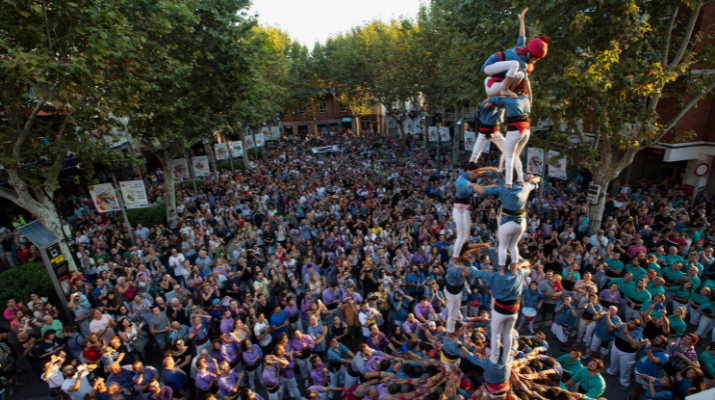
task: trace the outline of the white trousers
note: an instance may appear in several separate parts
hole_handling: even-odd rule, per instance
[[[245,371],[247,372],[249,385],[252,391],[255,391],[255,384],[254,382],[257,375],[259,378],[259,383],[261,380],[263,367],[262,365],[252,371],[248,371],[246,368]]]
[[[577,342],[580,342],[584,338],[585,342],[587,348],[590,348],[591,341],[597,324],[596,322],[592,322],[586,323],[588,322],[580,318],[577,336]],[[584,337],[585,333],[585,339]]]
[[[457,295],[451,293],[447,290],[444,291],[447,302],[448,311],[448,315],[446,329],[448,333],[454,333],[455,329],[455,323],[459,315],[461,303],[462,295],[461,293]]]
[[[640,313],[638,309],[634,309],[632,308],[627,304],[626,303],[625,314],[625,321],[623,322],[626,322],[632,318],[639,318],[640,320]]]
[[[453,218],[455,222],[457,234],[453,250],[453,257],[458,259],[463,246],[467,241],[469,237],[469,231],[471,220],[470,213],[468,209],[458,210],[457,208],[453,208]]]
[[[527,228],[526,219],[522,219],[522,222],[519,224],[513,221],[509,221],[499,226],[498,231],[499,248],[498,251],[499,265],[506,265],[507,253],[507,248],[512,256],[512,262],[514,263],[518,262],[518,250],[517,245]]]
[[[691,325],[698,325],[700,320],[701,320],[701,314],[698,312],[694,310],[691,310],[690,315],[690,321]]]
[[[330,386],[333,387],[341,387],[339,382],[343,382],[345,381],[344,377],[346,374],[346,367],[342,366],[338,371],[331,373],[330,380]]]
[[[489,65],[484,68],[484,72],[488,75],[496,75],[501,73],[505,73],[509,77],[515,77],[519,67],[518,61],[502,61]]]
[[[345,375],[345,383],[344,387],[347,388],[349,388],[359,383],[359,377],[354,377],[347,373]]]
[[[513,171],[516,166],[517,173],[517,181],[524,182],[523,166],[519,156],[528,142],[530,135],[530,130],[528,129],[521,133],[517,130],[513,131],[508,131],[505,140],[505,184],[510,185],[513,183]]]
[[[603,340],[594,334],[591,341],[591,346],[588,348],[594,353],[599,351],[603,355],[608,355],[609,349],[608,347],[602,347]]]
[[[488,76],[485,80],[485,90],[488,96],[496,96],[500,95],[501,90],[503,86],[503,81],[493,82],[491,86],[488,86],[488,81],[492,78]],[[525,76],[523,72],[517,71],[513,76],[514,80],[523,80]],[[506,63],[511,63],[511,61],[507,61]],[[517,66],[518,68],[518,63]]]
[[[477,139],[471,156],[470,161],[474,162],[478,162],[481,154],[488,141],[496,145],[502,153],[499,165],[499,169],[500,168],[504,167],[505,163],[504,155],[505,151],[505,140],[502,134],[497,132],[491,134],[491,138],[488,139],[484,133],[478,133]]]
[[[295,363],[299,368],[302,378],[306,380],[310,379],[310,370],[311,372],[310,358],[304,359],[294,358]]]
[[[614,342],[611,348],[611,364],[607,371],[610,375],[615,375],[620,372],[620,384],[626,387],[630,386],[630,376],[636,362],[636,352],[632,353],[629,353],[621,351],[616,347]]]
[[[282,400],[285,386],[281,385],[280,389],[273,393],[268,392],[268,399],[271,400]]]
[[[282,377],[282,383],[284,384],[288,391],[291,398],[296,399],[303,397],[300,394],[296,379],[295,377],[291,378],[286,378]]]
[[[516,323],[519,314],[505,315],[493,310],[492,317],[492,336],[491,340],[492,346],[492,351],[490,357],[491,363],[497,366],[500,352],[499,343],[503,344],[503,354],[502,359],[505,365],[508,365],[510,359],[512,340],[512,331]]]

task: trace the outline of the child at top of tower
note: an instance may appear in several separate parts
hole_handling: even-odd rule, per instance
[[[489,57],[482,68],[482,72],[491,75],[485,81],[485,87],[488,95],[499,95],[509,97],[517,97],[513,90],[518,84],[523,84],[527,97],[533,102],[531,89],[527,75],[533,70],[533,63],[547,55],[549,38],[545,36],[540,36],[531,40],[525,45],[525,26],[524,17],[529,8],[525,8],[518,16],[520,21],[520,31],[516,46],[512,48],[494,54]]]

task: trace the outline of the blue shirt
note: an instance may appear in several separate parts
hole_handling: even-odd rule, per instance
[[[597,325],[595,329],[595,334],[603,341],[613,340],[616,336],[616,332],[609,331],[609,326],[608,321],[609,315],[605,315],[598,320]],[[615,326],[622,324],[621,319],[616,315],[609,317]]]
[[[535,308],[539,303],[545,299],[545,297],[542,292],[537,289],[535,292],[532,292],[530,288],[527,290],[523,291],[522,295],[524,299],[524,307],[528,307]]]
[[[162,373],[161,378],[165,386],[169,387],[176,393],[180,392],[183,388],[183,386],[187,383],[188,379],[187,375],[181,369],[177,368],[171,369],[164,369]]]
[[[492,106],[490,107],[486,107],[484,102],[480,107],[479,116],[479,121],[481,125],[494,126],[501,124],[504,120],[504,109],[502,108]]]
[[[473,194],[473,187],[468,186],[470,182],[469,178],[469,174],[466,172],[462,172],[459,178],[455,181],[456,191],[456,197],[461,199],[470,198]]]
[[[514,47],[503,51],[502,56],[504,61],[518,61],[519,65],[518,71],[526,72],[527,64],[526,54],[520,55],[516,53],[517,47],[524,47],[525,43],[525,36],[519,36],[517,40],[517,45]],[[482,72],[484,73],[484,69],[487,65],[491,65],[489,59],[482,68]],[[495,53],[492,57],[496,57]]]
[[[486,281],[492,292],[492,295],[495,299],[503,301],[510,301],[518,299],[522,294],[522,290],[525,278],[530,273],[525,269],[519,269],[516,276],[512,275],[511,270],[507,269],[505,272],[505,276],[503,277],[496,271],[490,274],[486,271],[476,271],[472,275],[478,278],[482,278]]]
[[[651,348],[652,355],[661,361],[660,363],[651,363],[648,357],[647,353],[645,349],[645,345],[641,345],[641,348],[644,354],[639,360],[636,364],[635,369],[636,372],[650,376],[659,377],[662,371],[662,367],[668,362],[669,357],[664,349],[655,349]]]
[[[571,312],[571,308],[564,306],[561,310],[556,313],[555,318],[555,323],[565,325],[570,328],[574,328],[574,318]],[[559,301],[556,306],[556,308],[561,307],[564,303],[563,301]]]
[[[463,270],[455,266],[450,262],[447,270],[446,277],[446,283],[452,286],[463,287],[466,278],[461,275]],[[473,277],[477,277],[478,270],[474,267],[470,267],[467,272]]]
[[[406,321],[407,319],[408,310],[410,302],[403,296],[402,299],[402,305],[399,311],[395,308],[401,303],[397,301],[393,302],[393,307],[392,309],[393,313],[393,317],[395,321]]]
[[[285,310],[281,310],[277,316],[274,312],[270,317],[270,322],[271,326],[279,326],[285,323],[286,319],[288,318],[287,314]],[[279,335],[284,332],[288,333],[288,325],[274,331],[274,335],[278,336]]]
[[[501,384],[507,382],[510,377],[511,366],[506,366],[503,362],[500,357],[499,361],[497,365],[495,365],[491,362],[487,363],[484,374],[485,379],[487,383],[494,384]]]
[[[496,188],[484,188],[484,195],[496,195],[500,198],[503,208],[514,211],[520,210],[524,208],[527,202],[530,191],[536,187],[527,181],[522,188],[517,184],[513,184],[511,189],[506,188],[505,186],[501,185]]]
[[[338,343],[339,348],[337,351],[331,347],[328,351],[328,362],[331,363],[336,364],[340,363],[341,359],[348,356],[349,349],[344,345],[342,343]]]
[[[521,93],[517,98],[505,97],[497,97],[495,96],[489,97],[488,102],[497,107],[504,107],[507,118],[511,117],[529,115],[531,106],[529,98]]]

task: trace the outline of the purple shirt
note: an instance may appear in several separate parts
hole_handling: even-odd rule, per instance
[[[238,390],[234,391],[234,387],[239,378],[239,374],[233,371],[231,371],[228,376],[220,375],[218,382],[218,388],[222,395],[227,396],[233,395]]]
[[[383,332],[379,332],[376,338],[372,333],[367,339],[367,345],[374,350],[383,351],[383,345],[385,349],[390,344],[389,340],[388,340]]]
[[[411,333],[415,334],[416,333],[418,328],[421,324],[421,322],[416,320],[415,321],[415,322],[411,324],[407,321],[403,322],[402,329],[404,333]]]
[[[334,293],[329,287],[328,289],[324,290],[322,296],[322,300],[324,304],[326,304],[339,300],[341,300],[343,296],[339,289],[336,288]]]
[[[444,307],[441,312],[440,314],[440,318],[443,319],[447,319],[449,312],[449,311],[448,307]],[[458,311],[457,321],[463,319],[463,314],[462,316],[461,311]]]
[[[296,303],[295,305],[295,302],[293,306],[286,306],[284,310],[289,318],[294,318],[298,313],[298,309]]]
[[[170,387],[166,386],[162,386],[161,385],[159,394],[157,395],[150,393],[147,397],[148,400],[171,400],[174,398],[174,394],[172,389]]]
[[[247,366],[253,366],[257,363],[255,359],[258,354],[259,358],[259,362],[263,356],[262,352],[259,346],[253,343],[251,351],[247,351],[243,353],[243,359]]]
[[[362,303],[363,299],[360,294],[359,294],[356,292],[354,292],[352,297],[356,305]],[[350,297],[349,295],[345,294],[344,294],[342,298],[342,301],[344,301]]]
[[[275,363],[271,366],[265,365],[262,377],[264,386],[269,387],[274,387],[279,384],[278,371],[276,367]]]
[[[389,394],[384,383],[379,384],[375,387],[377,388],[379,393],[378,395],[378,399],[380,399],[389,396]],[[371,400],[369,396],[370,395],[366,395],[361,399],[364,400]]]
[[[379,370],[374,368],[375,361],[377,360],[381,362],[387,359],[382,356],[374,355],[368,359],[368,360],[365,366],[367,372],[378,372]]]
[[[310,335],[304,334],[303,333],[301,341],[295,338],[290,342],[292,351],[302,351],[306,349],[311,350],[315,347],[315,343],[313,339]]]
[[[220,350],[221,355],[225,361],[231,364],[235,363],[237,359],[237,353],[240,353],[240,349],[238,341],[231,335],[231,340],[229,344],[222,343]]]
[[[220,325],[220,332],[222,333],[229,334],[233,331],[234,319],[232,318],[228,319],[222,318]]]
[[[330,373],[324,367],[319,369],[312,369],[310,373],[311,378],[314,384],[319,385],[324,385],[322,386],[328,385],[329,381]],[[325,369],[325,371],[322,370]]]
[[[426,319],[428,318],[430,313],[434,313],[435,311],[431,304],[428,303],[426,308],[422,308],[422,303],[418,303],[414,308],[414,313],[417,318],[421,317]]]
[[[307,391],[311,391],[319,393],[323,393],[324,391],[324,387],[320,386],[311,386],[306,389],[306,393]],[[304,397],[301,399],[306,400],[308,400]]]
[[[288,363],[287,365],[281,367],[281,376],[287,379],[290,379],[295,378],[294,367],[295,369],[295,363],[293,358],[288,359],[285,356],[280,359],[284,360],[289,362]]]
[[[218,375],[216,368],[213,363],[207,363],[207,367],[206,371],[200,371],[202,370],[197,371],[196,376],[196,385],[200,390],[205,391],[209,391],[209,386],[214,376],[214,375]]]

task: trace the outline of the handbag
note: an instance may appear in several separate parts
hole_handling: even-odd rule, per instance
[[[142,331],[142,332],[138,334],[136,338],[130,343],[131,349],[139,353],[142,353],[148,344],[150,340],[149,336],[146,332]]]

